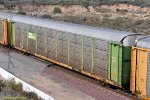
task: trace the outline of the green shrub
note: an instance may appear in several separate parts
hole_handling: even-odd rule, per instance
[[[24,92],[22,93],[23,95],[24,96],[31,99],[32,100],[41,100],[36,93],[32,92]]]
[[[45,14],[40,17],[45,18],[51,19],[53,17],[49,16],[51,15]]]
[[[62,13],[62,11],[60,7],[55,7],[53,11],[53,13]]]
[[[6,87],[6,83],[2,80],[0,80],[0,93],[2,90],[2,88]]]
[[[117,7],[116,12],[119,13],[127,13],[129,11],[126,9],[118,9]]]
[[[16,14],[26,15],[26,12],[20,11]]]
[[[21,92],[22,90],[22,85],[23,84],[19,83],[18,84],[13,81],[10,81],[8,85],[9,85],[9,87],[18,92]]]
[[[90,5],[88,0],[81,0],[81,5],[86,8],[88,8],[89,4]]]

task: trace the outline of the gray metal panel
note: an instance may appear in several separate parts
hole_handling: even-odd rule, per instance
[[[20,28],[21,24],[20,23],[16,23],[15,26],[15,46],[21,48],[22,46],[21,42],[22,43],[21,29],[21,26]]]
[[[47,49],[48,53],[46,54],[48,54],[48,58],[55,60],[57,59],[56,56],[56,35],[57,31],[55,30],[48,29],[47,36]]]
[[[94,74],[103,78],[108,79],[108,71],[103,69],[100,67],[95,67],[94,70]]]
[[[108,60],[108,50],[104,51],[106,50],[96,49],[94,51],[94,58],[98,58],[104,60]]]
[[[27,50],[27,35],[24,31],[23,38],[23,48]]]
[[[45,51],[45,38],[44,34],[38,34],[37,39],[37,54],[39,54],[45,56],[46,56]],[[38,31],[41,32],[41,30]]]
[[[84,41],[84,66],[83,64],[84,71],[91,73],[92,63],[92,38],[88,37],[85,36]]]
[[[9,14],[7,15],[12,16],[14,17],[10,17],[7,19],[15,22],[17,22],[24,23],[38,26],[52,29],[66,32],[79,34],[80,35],[85,35],[91,37],[99,38],[112,41],[116,41],[120,42],[124,37],[135,33],[121,31],[111,30],[100,28],[93,27],[89,26],[82,25],[69,23],[57,21],[49,20],[45,19],[35,18],[27,16],[19,15]]]
[[[108,41],[101,39],[95,39],[94,44],[95,48],[94,49],[94,74],[95,74],[103,78],[109,79],[108,78],[108,62],[109,64],[108,60],[109,62],[108,57],[109,59],[108,54],[109,50],[108,49]]]
[[[81,67],[82,63],[81,65],[82,53],[82,36],[81,35],[71,34],[70,37],[70,60],[69,65],[72,66],[73,66],[73,68],[80,70],[81,70]]]
[[[106,40],[95,38],[94,42],[95,46],[95,48],[96,48],[100,50],[104,50],[103,51],[107,50],[106,45],[107,47],[107,43],[108,44]]]
[[[137,43],[137,47],[140,47],[150,49],[150,37],[146,37],[148,38],[144,38],[138,41]]]
[[[28,28],[27,30],[27,25],[24,24],[22,28],[22,47],[27,50],[27,32]]]
[[[28,38],[28,49],[30,53],[36,53],[36,41],[32,39]]]
[[[68,37],[67,39],[68,35],[67,33],[59,32],[58,33],[59,37],[58,38],[58,52],[56,53],[58,53],[57,57],[58,55],[57,59],[58,61],[63,63],[68,64]]]
[[[146,89],[147,93],[147,97],[150,97],[150,51],[148,54],[148,62],[147,75],[147,85]]]
[[[0,19],[5,19],[14,15],[15,14],[4,13],[0,13]]]

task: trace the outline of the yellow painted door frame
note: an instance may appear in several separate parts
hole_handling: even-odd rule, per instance
[[[1,32],[0,34],[2,34],[2,38],[1,36],[2,39],[0,40],[0,44],[3,44],[3,22],[4,21],[0,20],[1,22],[0,21],[1,25],[2,33]]]
[[[6,20],[2,20],[2,26],[3,38],[2,44],[7,45],[8,43],[8,22]]]
[[[136,57],[137,53],[136,55],[137,51],[136,53],[136,48],[132,47],[131,58],[131,71],[130,75],[131,73],[130,78],[130,90],[133,94],[136,90],[135,89],[135,82],[136,78],[135,80],[136,74],[135,75],[136,71]]]
[[[140,94],[142,97],[145,96],[146,96],[146,92],[147,78],[147,74],[148,58],[148,49],[139,48],[135,47],[132,47],[132,56],[131,61],[132,59],[131,68],[130,83],[130,89],[132,92],[136,92]]]

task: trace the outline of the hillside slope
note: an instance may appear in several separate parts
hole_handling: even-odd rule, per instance
[[[57,20],[68,22],[76,23],[81,24],[89,25],[98,27],[102,27],[107,28],[133,32],[145,34],[150,34],[150,6],[140,7],[142,6],[137,6],[126,4],[116,4],[108,5],[106,4],[94,6],[72,5],[59,5],[61,4],[53,5],[49,4],[45,5],[38,5],[26,4],[8,5],[1,4],[0,6],[0,10],[4,12],[10,12],[22,14],[32,16]],[[60,12],[55,12],[54,10],[56,7],[59,8]]]

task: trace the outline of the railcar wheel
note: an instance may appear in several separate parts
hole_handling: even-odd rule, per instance
[[[31,54],[27,52],[23,52],[24,55],[28,56],[32,55]]]
[[[13,47],[9,44],[5,46],[8,48],[11,49]]]

